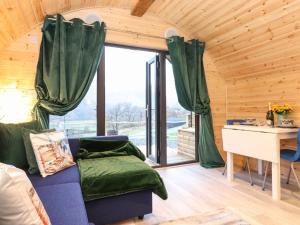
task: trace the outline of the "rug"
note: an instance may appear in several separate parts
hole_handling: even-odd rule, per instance
[[[231,210],[222,208],[214,211],[204,213],[189,217],[187,217],[179,219],[167,221],[159,224],[160,225],[250,225],[250,223],[246,221],[237,214]]]

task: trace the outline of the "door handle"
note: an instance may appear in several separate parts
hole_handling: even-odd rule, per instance
[[[147,119],[148,118],[149,110],[149,105],[147,105],[145,109],[146,115]]]

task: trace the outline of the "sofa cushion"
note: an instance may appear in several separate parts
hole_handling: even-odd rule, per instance
[[[22,128],[35,129],[36,129],[38,125],[36,121],[32,121],[32,122],[21,123],[17,124],[6,124],[0,123],[0,162],[13,165],[19,168],[23,169],[27,169],[28,165],[26,157],[25,148],[23,141],[22,132]]]
[[[63,131],[51,131],[53,132],[34,133],[30,133],[30,138],[39,170],[42,176],[44,177],[55,174],[60,171],[75,165],[70,149],[68,139]]]
[[[50,186],[37,187],[36,190],[50,218],[52,225],[89,225],[86,211],[81,191],[79,183],[66,183],[68,184],[48,185]]]
[[[53,175],[45,178],[41,177],[41,175],[39,174],[29,175],[28,173],[28,176],[32,183],[35,187],[39,186],[43,186],[59,184],[70,183],[78,183],[80,182],[79,171],[77,165],[75,165],[62,171],[60,171]]]

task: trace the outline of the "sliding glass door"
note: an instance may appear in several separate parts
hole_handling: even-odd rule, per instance
[[[160,163],[159,150],[158,152],[159,140],[159,136],[158,132],[159,120],[158,108],[159,108],[158,90],[159,84],[158,80],[159,70],[159,60],[158,55],[146,62],[146,105],[145,109],[146,113],[146,129],[147,131],[146,136],[147,150],[146,148],[147,157],[155,163]]]
[[[195,116],[190,112],[186,110],[179,104],[177,96],[175,82],[171,62],[165,58],[165,54],[161,53],[146,62],[146,125],[147,131],[146,135],[147,157],[157,164],[164,165],[176,164],[193,161],[196,159],[195,154],[197,135],[195,132]]]

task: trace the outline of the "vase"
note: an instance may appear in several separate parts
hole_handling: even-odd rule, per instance
[[[287,119],[287,114],[285,113],[281,113],[283,114],[278,114],[277,121],[277,126],[282,126],[282,121],[283,119]]]

